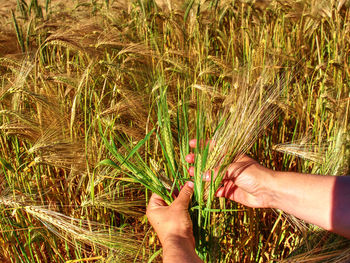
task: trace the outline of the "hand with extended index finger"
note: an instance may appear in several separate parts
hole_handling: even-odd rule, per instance
[[[269,170],[261,165],[251,158],[243,154],[238,160],[229,165],[221,185],[216,193],[216,197],[224,197],[250,207],[259,208],[265,208],[270,207],[270,203],[272,198],[264,184],[266,177],[270,176]],[[193,153],[186,155],[186,161],[190,163],[194,163],[195,157]],[[211,170],[204,173],[204,180],[211,182]],[[189,142],[191,148],[195,148],[197,143],[197,139],[194,139]],[[194,167],[190,167],[189,172],[191,176],[194,176]],[[216,167],[213,172],[214,176],[216,176],[220,167]]]

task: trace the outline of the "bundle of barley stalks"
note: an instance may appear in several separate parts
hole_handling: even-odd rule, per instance
[[[209,138],[216,143],[211,146],[199,142],[195,150],[195,191],[190,210],[196,238],[196,251],[205,262],[350,262],[350,241],[280,212],[269,209],[254,209],[223,199],[213,198],[228,165],[242,154],[248,154],[268,168],[319,174],[344,175],[349,174],[350,144],[350,2],[345,0],[320,1],[180,0],[109,0],[8,0],[0,5],[0,262],[161,262],[161,246],[145,215],[145,208],[152,191],[171,203],[175,192],[190,178],[185,156],[190,153],[189,141],[194,138],[203,142]],[[203,172],[219,167],[219,174],[210,184],[203,182]]]

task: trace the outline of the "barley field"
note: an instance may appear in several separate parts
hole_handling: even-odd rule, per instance
[[[279,1],[271,0],[70,0],[0,0],[0,262],[162,262],[162,250],[156,235],[147,221],[145,210],[150,194],[155,191],[170,203],[174,192],[190,177],[185,157],[190,151],[189,140],[195,138],[202,140],[214,138],[217,145],[212,152],[199,145],[196,150],[195,191],[190,212],[193,221],[197,253],[206,262],[350,262],[350,241],[279,211],[270,209],[254,209],[213,196],[218,183],[204,184],[200,174],[219,165],[223,170],[239,153],[246,153],[270,169],[345,176],[350,172],[350,0],[320,0]]]

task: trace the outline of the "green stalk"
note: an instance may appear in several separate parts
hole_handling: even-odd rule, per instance
[[[18,24],[17,20],[13,11],[14,10],[11,10],[12,20],[14,25],[17,38],[17,40],[20,46],[22,52],[25,52],[25,44],[23,36],[23,34],[22,30]]]

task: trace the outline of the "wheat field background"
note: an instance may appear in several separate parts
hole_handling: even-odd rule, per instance
[[[256,1],[154,0],[73,0],[0,0],[0,262],[161,262],[161,246],[145,215],[145,208],[151,193],[144,185],[167,196],[167,184],[175,181],[178,187],[188,176],[184,155],[189,152],[188,140],[197,136],[211,137],[223,115],[232,116],[272,105],[274,110],[232,121],[236,130],[223,143],[231,142],[228,156],[239,148],[267,167],[278,170],[337,175],[349,175],[350,140],[350,2],[345,0]],[[204,210],[204,200],[199,198],[191,211],[194,221],[199,220],[197,251],[206,262],[350,262],[350,241],[306,223],[280,211],[268,209],[253,209],[222,199],[212,200],[210,209]],[[205,228],[198,218],[197,208],[205,214]],[[266,98],[266,93],[278,90],[278,96]]]

